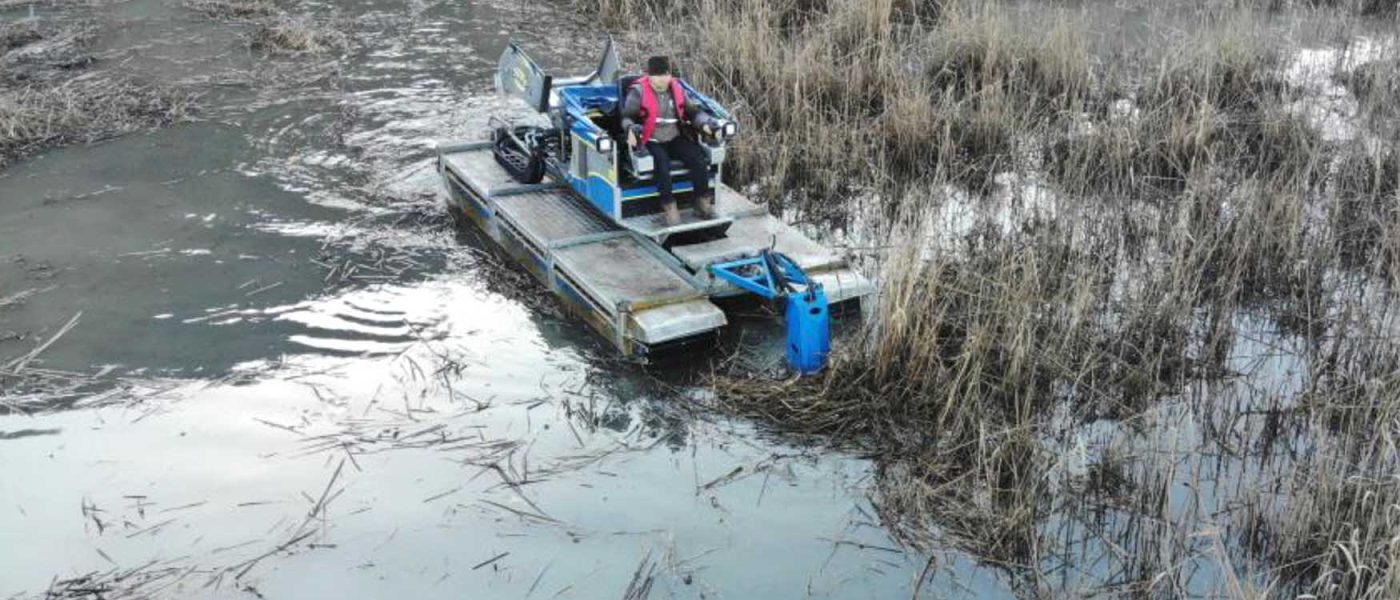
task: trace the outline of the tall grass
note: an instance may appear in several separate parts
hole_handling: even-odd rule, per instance
[[[600,3],[602,15],[633,10],[641,23],[681,10],[695,27],[673,31],[665,45],[692,49],[689,77],[735,106],[754,134],[738,140],[729,172],[739,183],[759,182],[771,200],[790,199],[801,207],[824,212],[855,189],[877,188],[896,198],[901,190],[943,179],[988,192],[996,173],[1043,167],[1075,191],[1142,192],[1153,187],[1179,192],[1191,171],[1253,160],[1246,170],[1305,179],[1317,178],[1319,140],[1285,108],[1290,93],[1278,74],[1278,56],[1258,35],[1240,35],[1241,27],[1256,27],[1242,18],[1175,41],[1165,52],[1102,64],[1071,14],[1063,12],[1032,30],[992,2],[865,3],[852,0],[813,2],[706,0],[694,5]]]
[[[949,544],[1006,571],[1019,595],[1121,593],[1138,597],[1261,597],[1290,591],[1332,598],[1394,598],[1400,578],[1395,438],[1400,428],[1392,286],[1400,280],[1400,163],[1394,138],[1382,134],[1337,142],[1307,117],[1311,97],[1284,76],[1292,48],[1262,14],[1305,3],[1207,3],[1181,31],[1158,22],[1153,43],[1106,52],[1067,10],[1029,24],[994,1],[716,0],[602,0],[588,4],[607,21],[662,33],[658,50],[685,49],[686,76],[734,108],[750,133],[737,141],[727,173],[739,183],[755,183],[773,205],[842,217],[855,193],[879,197],[895,248],[874,264],[882,287],[863,334],[841,346],[823,377],[777,383],[722,375],[714,380],[722,404],[734,411],[876,456],[875,498],[882,520],[902,541],[922,550]],[[1358,124],[1385,121],[1394,95],[1388,62],[1334,74],[1359,100]],[[1388,13],[1393,2],[1308,3],[1305,8],[1345,29],[1355,14]],[[972,205],[976,224],[952,235],[937,215]],[[1110,423],[1114,444],[1090,453],[1073,442]],[[1032,199],[1017,187],[1028,180],[1050,190]]]
[[[739,178],[764,182],[773,199],[796,187],[810,208],[828,204],[861,187],[896,189],[931,179],[949,179],[984,190],[996,172],[1010,168],[1016,159],[1019,126],[1082,103],[1092,78],[1088,57],[1070,32],[1070,21],[1060,19],[1047,37],[1024,38],[994,12],[977,8],[942,7],[937,22],[907,21],[907,12],[890,3],[829,2],[825,18],[793,16],[805,7],[743,2],[738,12],[712,0],[701,4],[699,22],[706,23],[695,44],[706,68],[694,76],[724,98],[735,98],[759,132],[738,148],[735,173]]]

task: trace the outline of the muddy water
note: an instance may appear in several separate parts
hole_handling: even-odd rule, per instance
[[[119,583],[164,597],[346,597],[587,598],[620,597],[644,560],[655,577],[654,597],[886,597],[907,593],[924,560],[895,551],[864,496],[871,464],[775,442],[746,426],[691,412],[687,401],[699,392],[618,362],[576,322],[560,316],[471,237],[445,224],[429,142],[482,134],[486,114],[504,106],[487,92],[494,59],[509,36],[520,38],[555,67],[586,67],[599,40],[566,14],[537,4],[370,2],[300,5],[350,32],[351,48],[340,62],[324,57],[272,59],[249,54],[238,40],[248,27],[213,22],[168,2],[136,0],[61,13],[105,23],[99,49],[103,67],[206,90],[204,121],[90,146],[49,151],[0,174],[0,296],[35,289],[29,301],[0,313],[0,356],[22,355],[78,315],[77,325],[41,355],[41,367],[123,376],[135,386],[131,396],[93,398],[74,408],[0,418],[0,597],[39,595],[57,578],[132,572]],[[991,575],[970,585],[996,587]]]

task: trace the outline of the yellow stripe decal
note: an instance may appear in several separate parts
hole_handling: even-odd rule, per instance
[[[615,173],[607,173],[595,171],[589,171],[587,175],[590,178],[596,176],[600,177],[613,186],[616,187],[617,183]],[[591,147],[591,144],[577,133],[570,131],[571,135],[582,143]]]

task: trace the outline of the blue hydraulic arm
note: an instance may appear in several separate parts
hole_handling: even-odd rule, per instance
[[[812,281],[796,263],[781,253],[764,250],[758,256],[712,265],[708,268],[714,275],[743,289],[768,299],[784,298],[786,302],[787,345],[786,354],[789,367],[803,375],[816,374],[826,366],[830,350],[830,328],[827,298],[820,284]]]

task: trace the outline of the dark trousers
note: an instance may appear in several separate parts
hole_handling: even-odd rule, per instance
[[[670,165],[672,159],[681,161],[688,171],[696,197],[708,196],[710,192],[708,153],[695,141],[682,134],[668,142],[647,141],[647,149],[653,158],[654,170],[654,179],[657,184],[660,200],[664,204],[675,202],[672,192],[672,179]]]

